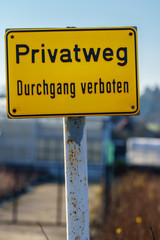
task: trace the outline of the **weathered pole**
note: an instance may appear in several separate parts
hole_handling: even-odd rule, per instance
[[[88,182],[87,159],[87,150],[86,127],[86,121],[85,117],[66,117],[63,124],[64,128],[64,147],[65,169],[65,178],[66,200],[66,210],[67,232],[67,240],[89,240],[89,219],[88,196]]]

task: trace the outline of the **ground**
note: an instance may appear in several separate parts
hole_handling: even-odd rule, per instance
[[[46,183],[33,188],[27,193],[22,195],[18,200],[18,204],[13,205],[11,202],[1,204],[0,213],[0,240],[7,240],[9,239],[14,240],[31,240],[45,240],[45,237],[43,233],[41,228],[38,223],[40,223],[47,235],[49,240],[66,240],[66,231],[65,208],[65,189],[64,184],[60,185],[53,183]],[[91,221],[95,216],[94,211],[96,204],[99,205],[98,199],[100,199],[99,196],[101,189],[100,184],[90,184],[89,187],[89,195],[90,217]],[[17,208],[17,214],[16,211]]]

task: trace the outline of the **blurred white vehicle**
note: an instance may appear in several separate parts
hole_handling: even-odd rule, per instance
[[[160,139],[156,138],[130,138],[127,140],[126,147],[126,161],[128,165],[132,165],[149,166],[155,166],[159,167],[160,165]]]

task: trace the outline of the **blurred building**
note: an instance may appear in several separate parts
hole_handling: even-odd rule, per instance
[[[52,118],[18,119],[8,119],[6,112],[6,98],[0,98],[0,163],[3,164],[22,166],[31,166],[37,168],[43,168],[48,170],[54,175],[61,169],[61,174],[63,174],[64,151],[63,140],[63,123],[62,118]],[[104,134],[104,127],[108,121],[109,117],[87,117],[87,142],[88,160],[89,178],[95,180],[100,179],[102,175],[104,162],[102,151],[103,146]],[[109,133],[107,137],[109,138]]]

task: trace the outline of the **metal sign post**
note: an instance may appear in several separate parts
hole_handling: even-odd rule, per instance
[[[89,240],[89,219],[88,196],[88,183],[87,160],[87,151],[86,128],[86,122],[85,117],[68,117],[64,119],[64,124],[63,122],[64,130],[64,147],[65,169],[65,177],[66,199],[66,209],[67,231],[67,240]]]

